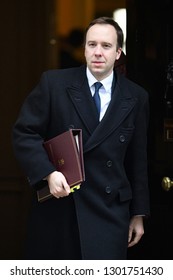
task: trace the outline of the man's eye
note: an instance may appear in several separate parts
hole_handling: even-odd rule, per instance
[[[109,48],[112,47],[108,44],[104,44],[103,47],[105,48]]]
[[[90,48],[91,47],[93,47],[97,44],[93,43],[89,43]]]

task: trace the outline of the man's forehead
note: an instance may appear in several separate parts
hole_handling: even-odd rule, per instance
[[[100,29],[104,30],[108,29],[114,31],[116,34],[116,29],[114,28],[115,27],[109,24],[97,24],[99,23],[95,24],[89,28],[87,33],[90,32],[92,32],[96,30],[102,30]]]
[[[111,41],[117,40],[117,33],[115,29],[112,25],[106,24],[96,24],[91,27],[90,28],[87,33],[86,36],[87,41],[89,40],[94,41],[100,39],[107,42],[108,41],[113,42]]]

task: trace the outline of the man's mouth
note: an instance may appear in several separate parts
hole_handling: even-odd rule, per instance
[[[100,61],[94,61],[91,63],[97,66],[103,65],[104,62]]]

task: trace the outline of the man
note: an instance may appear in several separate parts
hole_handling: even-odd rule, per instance
[[[23,105],[13,130],[14,147],[16,155],[27,175],[30,183],[36,189],[48,181],[49,189],[55,197],[39,204],[35,198],[33,205],[28,232],[26,258],[35,259],[126,259],[127,248],[137,244],[144,232],[143,217],[149,214],[149,199],[147,181],[147,155],[146,151],[147,139],[148,107],[148,96],[144,89],[113,71],[115,61],[120,58],[123,39],[123,33],[118,24],[111,18],[102,17],[91,22],[86,31],[85,42],[85,51],[86,65],[76,68],[46,71],[43,75],[40,82],[27,98]],[[58,172],[50,162],[42,144],[47,140],[71,128],[81,128],[83,134],[84,160],[86,180],[82,184],[80,189],[71,194],[69,185],[62,173]],[[99,93],[101,100],[101,110],[99,116],[93,99],[94,91],[94,84],[97,80],[102,83]]]

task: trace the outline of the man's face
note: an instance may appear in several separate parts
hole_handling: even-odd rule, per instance
[[[115,61],[119,59],[121,52],[121,51],[120,47],[117,51],[117,33],[115,29],[112,25],[106,24],[94,24],[88,31],[86,35],[85,52],[85,56],[87,64],[88,67],[97,80],[102,80],[108,76],[109,76],[113,69]]]

